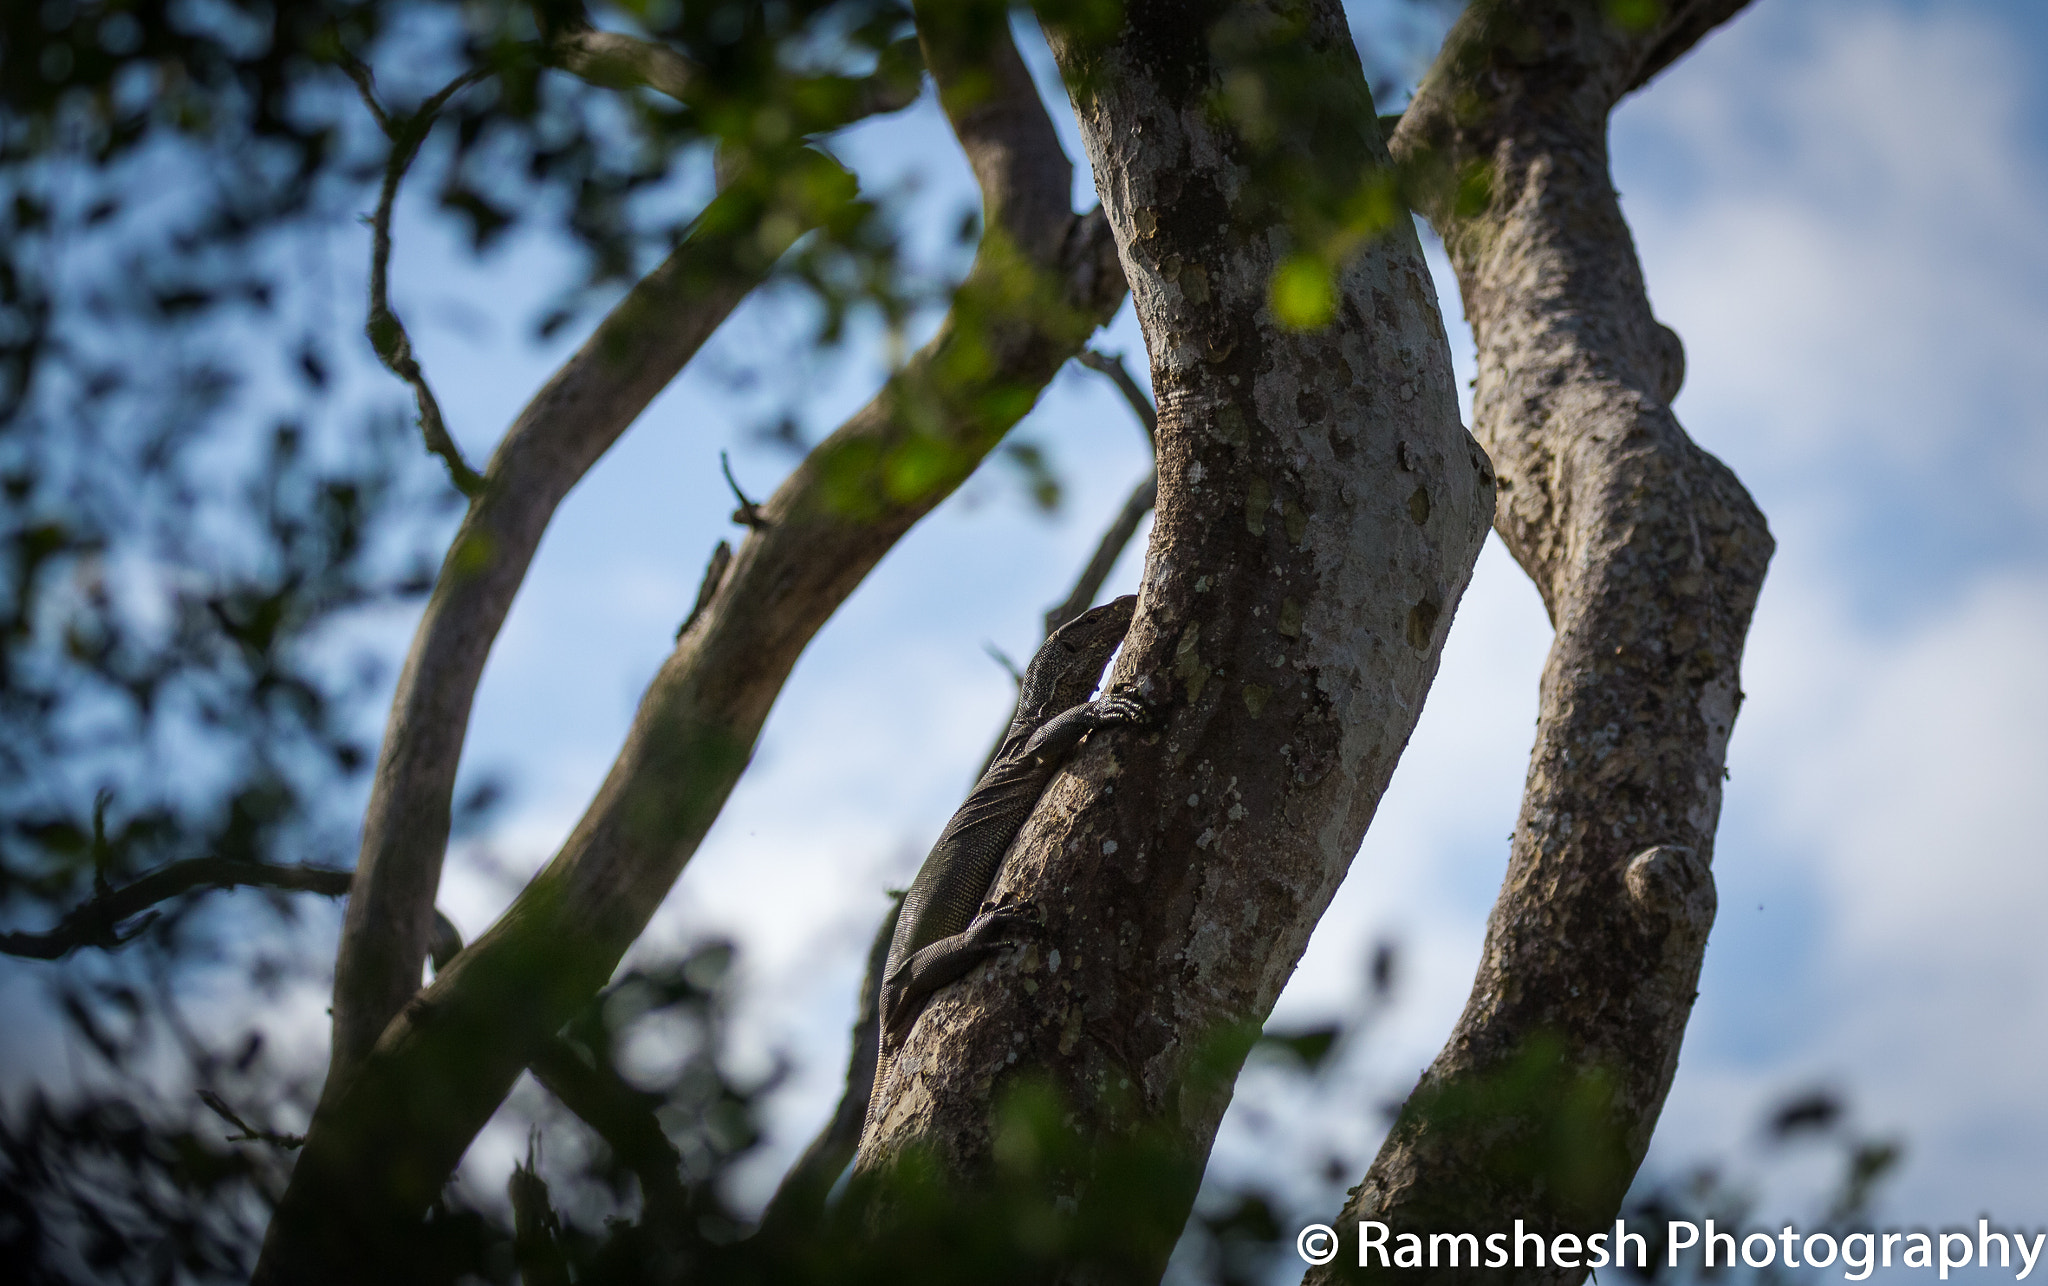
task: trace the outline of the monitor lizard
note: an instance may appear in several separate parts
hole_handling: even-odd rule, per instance
[[[879,1097],[891,1071],[894,1056],[932,994],[1015,940],[1014,933],[1035,920],[1029,907],[983,905],[1008,849],[1054,774],[1088,732],[1115,725],[1145,722],[1146,708],[1129,695],[1111,694],[1089,701],[1108,659],[1128,631],[1137,600],[1127,595],[1082,614],[1049,636],[1025,671],[1014,716],[990,765],[943,830],[904,897],[880,984],[880,1046],[865,1128],[873,1129]]]

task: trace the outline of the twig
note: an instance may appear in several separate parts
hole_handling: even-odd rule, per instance
[[[1045,625],[1047,635],[1088,609],[1110,572],[1145,515],[1155,506],[1157,497],[1157,466],[1131,492],[1120,512],[1105,531],[1092,558],[1084,568],[1066,600],[1046,612]],[[1076,361],[1112,380],[1146,431],[1148,441],[1156,445],[1157,415],[1151,399],[1132,377],[1120,355],[1111,355],[1089,348],[1077,355]]]
[[[738,483],[731,469],[727,452],[721,451],[720,456],[721,470],[739,505],[731,515],[731,521],[745,526],[754,531],[764,530],[772,525],[772,521],[765,516],[760,505],[749,499]]]
[[[1088,609],[1146,514],[1155,507],[1157,498],[1157,464],[1134,488],[1098,542],[1097,548],[1065,599],[1045,612],[1044,625],[1046,637]],[[1130,374],[1120,355],[1109,355],[1094,349],[1083,349],[1074,360],[1112,379],[1145,429],[1149,443],[1156,445],[1156,411],[1149,397]],[[1001,727],[977,774],[985,774],[993,763],[1009,730]],[[990,650],[1021,685],[1023,677],[1011,660]]]
[[[779,1241],[799,1229],[811,1227],[823,1212],[830,1191],[858,1149],[876,1074],[880,1038],[879,995],[882,975],[901,909],[902,891],[894,891],[891,906],[872,939],[858,1001],[843,1095],[831,1118],[787,1172],[764,1211],[758,1235]]]
[[[202,1102],[217,1115],[241,1132],[227,1136],[227,1142],[266,1142],[287,1150],[295,1150],[304,1144],[305,1136],[252,1127],[233,1111],[219,1095],[211,1090],[203,1089],[197,1092]]]
[[[1110,378],[1117,387],[1143,426],[1148,440],[1156,445],[1157,419],[1156,409],[1150,397],[1136,382],[1125,365],[1122,355],[1110,355],[1094,349],[1084,349],[1076,358],[1081,364]]]
[[[121,923],[166,900],[199,888],[253,886],[337,896],[348,893],[351,872],[308,865],[278,865],[214,857],[185,859],[157,869],[119,889],[103,888],[48,931],[0,933],[0,953],[35,959],[57,959],[84,945],[112,949],[130,941],[153,923],[154,916],[124,933],[118,932]]]
[[[721,539],[712,552],[702,579],[694,606],[689,614],[677,629],[674,638],[679,642],[684,634],[704,613],[714,598],[732,561],[733,553],[730,544]]]
[[[485,480],[466,462],[450,434],[437,401],[413,351],[407,331],[388,303],[388,268],[391,251],[391,217],[400,183],[440,112],[454,94],[488,74],[476,68],[457,77],[407,115],[391,114],[378,103],[371,71],[352,55],[344,63],[366,105],[391,143],[372,226],[373,240],[369,306],[365,332],[383,365],[410,385],[415,395],[420,428],[428,450],[442,459],[456,488],[472,499],[482,492]]]
[[[554,1097],[599,1135],[640,1182],[646,1226],[656,1227],[688,1217],[688,1195],[682,1183],[682,1157],[654,1113],[661,1100],[624,1082],[613,1069],[590,1066],[567,1040],[557,1034],[544,1041],[529,1067],[537,1081]]]
[[[1087,610],[1094,600],[1111,570],[1134,535],[1144,516],[1155,507],[1157,496],[1157,471],[1155,467],[1132,491],[1117,515],[1104,533],[1093,556],[1083,570],[1066,600],[1046,613],[1045,626],[1048,635]]]
[[[984,643],[984,652],[1002,668],[1017,686],[1021,687],[1024,679],[1024,673],[1010,656],[993,643]]]
[[[344,53],[342,63],[345,70],[357,87],[360,95],[381,130],[389,137],[392,129],[391,118],[376,98],[373,75],[368,66],[351,53]]]

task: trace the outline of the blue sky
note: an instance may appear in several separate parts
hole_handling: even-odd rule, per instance
[[[2048,763],[2048,237],[2048,6],[2021,1],[1762,0],[1616,114],[1613,165],[1657,311],[1686,341],[1689,377],[1676,409],[1689,432],[1732,466],[1760,501],[1780,544],[1751,635],[1715,869],[1721,905],[1689,1038],[1649,1167],[1665,1173],[1704,1157],[1759,1158],[1758,1122],[1787,1092],[1826,1085],[1848,1096],[1860,1127],[1902,1140],[1908,1156],[1881,1213],[1896,1223],[2048,1223],[2048,1103],[2036,1088],[2048,1046],[2048,960],[2036,946],[2048,893],[2048,844],[2038,817]],[[1099,377],[1068,369],[1019,432],[1050,451],[1068,494],[1056,520],[1032,513],[1007,470],[988,469],[909,536],[817,638],[774,710],[751,769],[649,932],[648,950],[717,931],[742,944],[741,1062],[758,1072],[788,1053],[798,1071],[772,1101],[773,1142],[750,1175],[763,1192],[836,1098],[861,955],[890,885],[905,884],[1006,713],[1012,688],[983,645],[1020,657],[1146,462],[1137,426]],[[1274,1025],[1309,1025],[1355,1005],[1372,945],[1394,940],[1403,959],[1396,1004],[1341,1056],[1342,1076],[1315,1095],[1284,1097],[1269,1069],[1249,1072],[1218,1145],[1217,1164],[1263,1177],[1313,1210],[1331,1191],[1312,1172],[1332,1150],[1355,1182],[1378,1140],[1380,1102],[1403,1092],[1449,1032],[1469,985],[1520,794],[1548,628],[1533,588],[1494,540],[1459,612],[1436,687],[1370,836],[1279,1006]],[[747,410],[696,369],[662,397],[564,504],[492,657],[477,704],[464,772],[506,775],[514,792],[496,827],[456,847],[441,905],[473,937],[552,851],[594,790],[694,594],[706,553],[729,529],[720,449],[755,495],[771,490],[790,458],[749,438]],[[575,339],[535,348],[525,327],[563,266],[545,245],[524,242],[478,266],[417,210],[402,213],[393,287],[460,441],[478,460]],[[874,185],[920,176],[922,208],[954,213],[973,197],[958,151],[930,102],[846,137],[841,150]],[[713,341],[711,361],[774,358],[785,337],[770,309],[749,305]],[[1796,1157],[1758,1179],[1768,1207],[1796,1216],[1828,1175]],[[858,373],[823,383],[805,410],[820,430],[866,397]],[[492,1191],[524,1133],[501,1129],[475,1149],[469,1172]],[[351,302],[366,253],[354,229],[334,239],[334,297]],[[276,1017],[311,1055],[326,1036],[319,997]],[[1432,251],[1463,376],[1471,353],[1450,275]],[[1127,310],[1100,344],[1142,366],[1143,345]],[[1413,65],[1412,42],[1368,53],[1368,66]],[[391,619],[380,630],[395,663],[412,623]],[[1107,592],[1136,588],[1135,549]],[[1389,0],[1358,12],[1409,13]]]

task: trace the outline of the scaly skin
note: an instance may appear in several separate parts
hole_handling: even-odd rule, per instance
[[[943,831],[906,894],[885,967],[880,991],[881,1045],[867,1117],[870,1130],[894,1057],[931,995],[1007,944],[1033,919],[1026,907],[984,907],[983,903],[1010,846],[1056,771],[1088,732],[1113,725],[1144,722],[1147,711],[1134,699],[1116,694],[1088,701],[1108,659],[1129,629],[1136,597],[1127,595],[1082,614],[1047,638],[1026,670],[1013,720],[993,761]]]

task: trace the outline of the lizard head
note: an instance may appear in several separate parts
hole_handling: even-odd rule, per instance
[[[1053,633],[1032,660],[1024,685],[1024,692],[1040,699],[1033,703],[1041,709],[1056,712],[1084,702],[1094,690],[1108,660],[1128,632],[1136,606],[1136,597],[1128,594],[1084,612]]]

